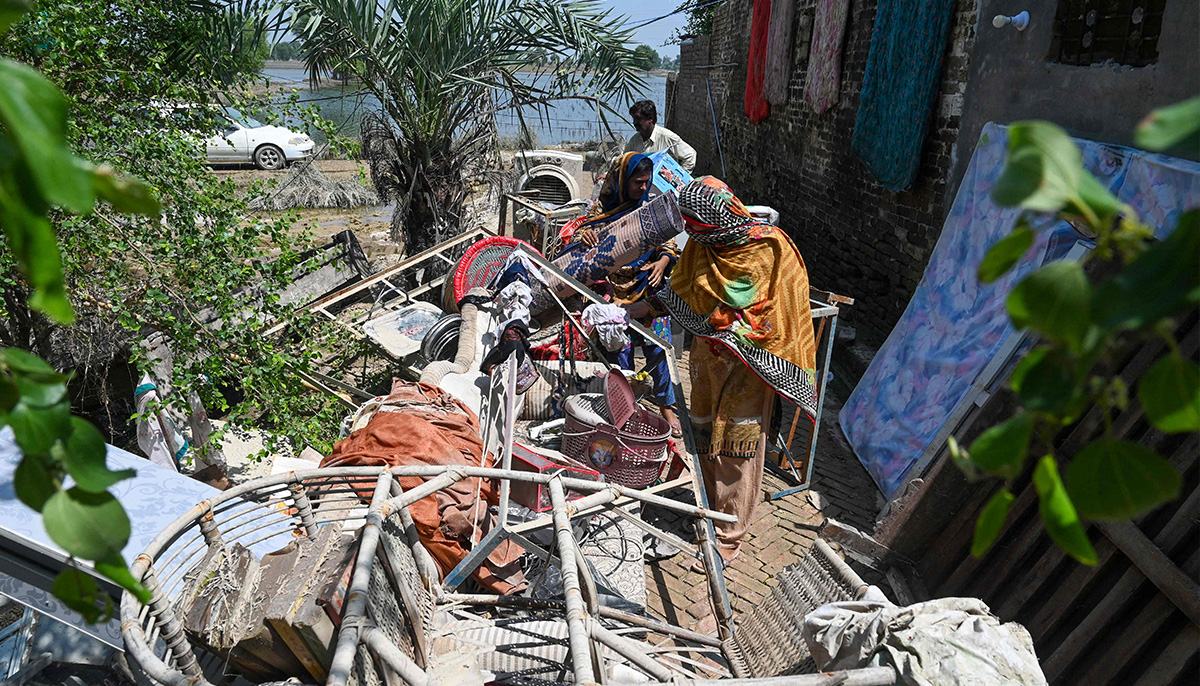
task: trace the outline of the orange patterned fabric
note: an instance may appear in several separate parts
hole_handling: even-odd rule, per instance
[[[389,395],[366,425],[335,445],[332,453],[321,462],[321,467],[424,465],[455,466],[492,466],[492,455],[485,457],[477,416],[459,401],[435,386],[396,380]],[[467,555],[477,523],[481,535],[494,524],[495,516],[488,513],[488,506],[498,504],[499,487],[494,481],[468,478],[412,504],[410,508],[420,539],[436,562],[443,577]],[[491,553],[473,575],[480,584],[494,593],[508,594],[522,590],[528,585],[520,566],[522,548],[506,540]],[[415,489],[426,480],[420,477],[401,477],[397,480],[405,490]],[[369,499],[374,488],[374,479],[355,488],[360,496]]]
[[[802,257],[790,238],[775,226],[758,225],[756,238],[740,245],[708,245],[689,240],[672,274],[671,287],[695,313],[712,313],[708,319],[714,328],[732,333],[742,344],[763,349],[805,370],[815,371],[816,345],[812,324],[808,276]]]

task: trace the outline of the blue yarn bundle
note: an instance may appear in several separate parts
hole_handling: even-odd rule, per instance
[[[885,188],[899,191],[909,187],[917,174],[922,149],[941,73],[942,61],[955,0],[879,0],[851,147]]]

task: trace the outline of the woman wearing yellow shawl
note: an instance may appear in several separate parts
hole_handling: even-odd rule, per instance
[[[760,492],[770,421],[776,392],[815,415],[814,373],[816,348],[811,318],[808,277],[802,257],[790,238],[779,229],[752,216],[725,183],[712,177],[701,177],[680,190],[679,204],[689,239],[667,285],[657,291],[656,296],[676,320],[695,335],[689,362],[692,384],[689,406],[706,489],[715,509],[738,516],[736,524],[717,523],[719,547],[726,562],[733,559],[751,523]]]

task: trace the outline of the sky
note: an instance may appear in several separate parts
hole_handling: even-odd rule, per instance
[[[654,48],[659,54],[674,57],[680,53],[678,45],[662,46],[676,29],[682,27],[686,21],[687,13],[681,13],[653,23],[635,30],[634,40]],[[613,8],[615,14],[628,15],[630,23],[635,23],[673,12],[680,5],[680,0],[604,0],[604,6]]]

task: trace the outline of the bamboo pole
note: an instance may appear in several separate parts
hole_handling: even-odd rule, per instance
[[[585,622],[588,618],[580,588],[574,542],[571,530],[564,490],[561,481],[557,478],[551,480],[548,485],[552,504],[557,546],[561,565],[561,575],[563,583],[569,644],[574,675],[574,683],[580,686],[594,684],[596,680],[592,666],[591,651],[588,639],[589,634]]]
[[[362,624],[365,620],[371,570],[378,547],[383,517],[382,509],[390,489],[392,476],[388,471],[379,475],[364,526],[361,531],[354,572],[347,594],[342,621],[334,654],[330,665],[327,686],[345,686],[353,668],[354,656],[362,631]]]
[[[671,682],[678,674],[672,670],[654,660],[650,655],[646,654],[636,642],[621,636],[609,630],[593,619],[589,623],[590,636],[628,660],[635,666],[653,678],[666,682]]]
[[[374,626],[363,629],[362,641],[386,667],[396,673],[409,686],[430,686],[431,680],[428,674],[391,642],[387,635]],[[389,679],[384,683],[390,683]]]

